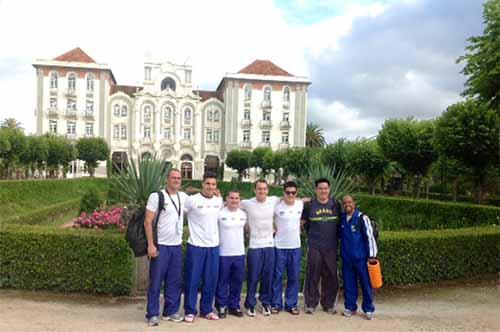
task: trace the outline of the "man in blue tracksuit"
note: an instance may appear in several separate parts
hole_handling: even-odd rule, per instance
[[[368,261],[377,257],[377,244],[373,235],[373,229],[369,217],[363,214],[356,208],[354,200],[350,195],[343,198],[343,205],[344,211],[341,216],[341,244],[342,268],[344,291],[344,300],[345,308],[343,315],[350,318],[357,310],[358,284],[358,279],[360,282],[363,296],[362,309],[367,319],[372,320],[375,309],[373,302],[373,294],[368,271]]]

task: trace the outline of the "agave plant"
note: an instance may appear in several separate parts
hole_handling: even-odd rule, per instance
[[[111,179],[111,190],[118,195],[121,202],[142,207],[146,204],[149,194],[164,188],[167,175],[171,166],[162,159],[157,159],[155,156],[150,158],[138,158],[136,162],[134,159],[129,159],[128,166],[124,169],[119,171],[119,174]]]
[[[314,181],[320,178],[327,178],[330,182],[330,196],[340,199],[345,195],[350,193],[354,187],[354,185],[348,172],[344,169],[337,169],[335,165],[332,167],[327,166],[320,162],[317,161],[306,167],[306,171],[304,175],[296,180],[299,185],[304,196],[309,197],[315,197],[315,186]]]

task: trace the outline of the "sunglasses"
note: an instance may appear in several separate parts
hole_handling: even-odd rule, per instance
[[[285,194],[288,195],[296,195],[297,193],[297,191],[285,191]]]

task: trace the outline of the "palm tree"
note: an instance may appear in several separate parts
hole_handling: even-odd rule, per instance
[[[323,132],[323,128],[319,127],[319,125],[315,123],[311,122],[307,124],[306,131],[306,146],[309,147],[321,147],[325,145],[326,143],[325,138]]]
[[[18,122],[16,119],[12,118],[7,118],[3,120],[0,126],[0,128],[19,129],[23,130],[21,122]]]

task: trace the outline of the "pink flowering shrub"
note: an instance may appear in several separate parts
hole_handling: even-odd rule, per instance
[[[110,229],[117,229],[120,231],[124,231],[126,227],[121,220],[121,215],[123,211],[123,208],[118,207],[108,210],[96,211],[89,214],[85,212],[82,212],[79,217],[75,218],[73,221],[73,227],[78,228]]]

